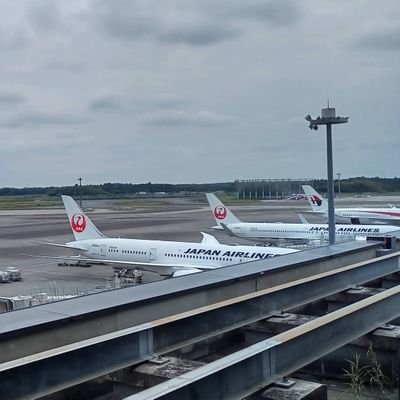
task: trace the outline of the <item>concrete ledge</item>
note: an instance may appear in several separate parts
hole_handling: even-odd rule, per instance
[[[327,389],[326,385],[316,383],[307,381],[301,380],[296,379],[295,385],[289,388],[284,388],[273,385],[264,391],[259,398],[265,400],[327,400]]]

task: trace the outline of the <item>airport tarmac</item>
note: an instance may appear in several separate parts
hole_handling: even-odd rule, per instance
[[[53,256],[68,255],[72,253],[64,249],[40,245],[36,242],[64,243],[74,239],[64,209],[64,208],[22,210],[0,210],[0,269],[7,266],[15,266],[21,269],[23,281],[0,284],[0,297],[9,297],[19,295],[29,295],[45,292],[53,294],[69,294],[92,291],[103,287],[114,276],[112,266],[102,265],[94,265],[90,268],[58,266],[56,261],[42,258],[32,258],[27,255],[48,255]],[[213,234],[223,243],[235,243],[252,244],[250,242],[227,236],[224,232],[214,231],[208,228],[216,225],[206,201],[197,198],[184,198],[158,199],[153,205],[150,201],[149,206],[129,207],[126,201],[110,200],[92,200],[84,201],[83,206],[91,210],[88,214],[99,229],[107,236],[143,239],[153,239],[195,242],[201,242],[201,231]],[[297,213],[303,213],[310,222],[326,222],[323,217],[305,213],[309,210],[308,202],[304,200],[279,200],[275,201],[245,201],[229,206],[242,221],[263,222],[300,222]],[[400,196],[382,196],[370,198],[345,198],[335,199],[338,207],[371,205],[384,207],[387,203],[400,204]],[[144,282],[159,279],[158,275],[147,273],[144,277]]]

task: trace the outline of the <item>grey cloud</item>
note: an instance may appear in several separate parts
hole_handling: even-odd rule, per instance
[[[53,31],[59,28],[61,24],[61,19],[59,11],[54,1],[45,0],[38,2],[32,3],[27,13],[28,20],[32,27],[37,31]]]
[[[83,124],[89,121],[87,118],[74,116],[65,114],[49,114],[37,112],[31,112],[29,113],[21,113],[4,120],[0,123],[0,127],[5,128],[17,128],[30,127],[55,126],[76,125]]]
[[[171,111],[167,112],[157,112],[149,114],[143,117],[142,122],[144,125],[167,126],[181,126],[204,127],[216,127],[230,124],[233,120],[233,118],[228,116],[215,114],[215,113],[207,111],[198,111],[194,112],[184,111]]]
[[[25,133],[22,133],[18,135],[13,135],[12,140],[8,137],[0,138],[0,145],[2,150],[10,151],[32,149],[50,149],[52,154],[57,151],[65,152],[65,148],[76,148],[85,144],[90,144],[94,142],[94,139],[92,135],[84,135],[72,131],[64,132],[65,131],[56,132],[50,131],[50,132],[42,130],[42,131],[35,133],[35,141],[27,141]]]
[[[193,46],[206,46],[237,38],[245,32],[246,24],[250,19],[267,23],[274,27],[293,25],[301,16],[300,8],[294,0],[269,1],[261,0],[251,0],[245,2],[241,0],[199,1],[176,1],[167,3],[155,0],[149,0],[145,2],[132,0],[122,0],[112,2],[103,0],[92,0],[92,13],[95,23],[112,36],[127,40],[132,40],[144,36],[166,43],[181,43]]]
[[[25,97],[18,93],[16,93],[0,92],[0,104],[1,106],[10,105],[17,105],[25,102],[26,101]]]
[[[113,96],[105,96],[95,99],[89,103],[89,108],[93,111],[114,111],[119,110],[123,107],[122,106],[119,100],[118,100]]]
[[[183,105],[183,104],[187,104],[188,100],[186,99],[178,98],[171,95],[172,96],[165,95],[161,95],[153,98],[146,101],[145,99],[145,104],[149,105],[154,108],[161,109],[167,109],[176,108]]]
[[[102,30],[115,37],[127,40],[132,40],[144,36],[166,43],[181,43],[196,46],[203,46],[233,39],[240,35],[242,31],[238,27],[231,24],[229,20],[222,22],[214,17],[209,11],[202,13],[199,8],[189,12],[180,9],[178,2],[175,7],[169,3],[167,8],[162,2],[152,1],[145,2],[120,0],[117,7],[113,1],[95,0],[92,4],[94,22],[100,26]]]
[[[166,29],[158,33],[158,39],[163,42],[176,43],[182,43],[197,46],[202,46],[217,43],[226,40],[232,39],[240,35],[241,31],[237,28],[229,27],[218,25],[214,25],[210,23],[200,23],[196,24],[183,24],[180,26],[176,26]]]
[[[242,18],[246,17],[261,21],[265,21],[274,26],[285,26],[292,25],[298,21],[301,17],[300,9],[298,3],[292,0],[283,0],[277,1],[258,1],[250,3],[240,1],[241,6],[237,7],[237,17]]]
[[[80,73],[86,70],[86,65],[82,63],[74,63],[58,61],[55,61],[48,63],[43,67],[50,70],[54,70],[67,72],[72,73]]]
[[[356,43],[357,47],[369,49],[374,50],[391,50],[396,51],[400,50],[400,25],[399,27],[387,29],[383,29],[378,32],[370,33],[366,35]]]
[[[130,39],[147,34],[150,34],[155,28],[157,24],[150,7],[144,5],[137,1],[123,0],[112,2],[101,0],[96,0],[92,2],[92,14],[94,17],[96,23],[107,32],[115,36],[126,39]]]
[[[23,30],[18,30],[11,32],[6,33],[0,29],[0,50],[4,51],[13,50],[17,50],[25,46],[28,42],[28,37],[27,33]]]
[[[138,112],[147,112],[151,111],[158,112],[165,110],[172,110],[180,108],[184,105],[188,105],[188,100],[173,95],[165,94],[155,95],[150,97],[132,98],[129,96],[124,96],[113,94],[105,95],[93,99],[89,103],[88,108],[92,111],[119,111],[128,110],[130,111],[135,110]]]
[[[155,113],[173,110],[179,110],[186,107],[187,108],[190,103],[190,100],[181,96],[177,96],[172,94],[164,93],[160,92],[159,94],[144,95],[140,97],[126,97],[123,104],[126,110],[135,110],[136,113],[142,115],[144,114],[149,115],[152,113]],[[119,102],[121,103],[121,99]]]

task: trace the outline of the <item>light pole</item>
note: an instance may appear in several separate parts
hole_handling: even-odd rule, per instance
[[[80,178],[82,177],[78,178],[79,184],[79,203],[81,210],[82,208],[82,178]]]
[[[329,244],[335,244],[335,225],[334,202],[334,190],[333,167],[332,142],[332,125],[346,123],[348,122],[349,117],[336,117],[336,113],[335,108],[329,107],[329,101],[328,103],[328,107],[321,110],[321,117],[319,116],[314,120],[309,114],[305,118],[309,123],[309,129],[318,130],[318,125],[326,125],[327,156],[327,169],[328,191],[328,215],[329,237]]]
[[[340,172],[336,174],[338,178],[338,197],[340,197],[341,193],[340,180],[341,174]]]

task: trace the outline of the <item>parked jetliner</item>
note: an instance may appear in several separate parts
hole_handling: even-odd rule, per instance
[[[387,223],[391,223],[400,224],[400,209],[393,207],[388,208],[335,208],[335,215],[342,218],[349,218],[352,224],[360,224],[360,220],[370,220],[383,221]],[[304,185],[302,186],[304,193],[305,193],[310,204],[313,212],[328,215],[328,202],[316,191],[310,185]]]
[[[328,224],[286,223],[256,223],[242,222],[211,192],[206,195],[217,224],[213,229],[224,229],[234,236],[250,240],[272,242],[270,241],[282,240],[295,241],[328,240]],[[359,226],[337,224],[335,228],[338,241],[344,240],[348,240],[360,237],[390,235],[400,237],[400,228],[395,226],[383,225],[357,225]]]
[[[202,243],[148,240],[109,238],[103,235],[72,198],[68,196],[61,196],[66,209],[75,240],[64,244],[45,243],[49,245],[66,248],[76,251],[81,258],[74,256],[57,258],[77,261],[98,262],[117,264],[126,268],[140,268],[156,272],[160,274],[174,277],[241,263],[292,253],[298,250],[273,247],[233,246],[220,244],[214,236],[204,233]]]

